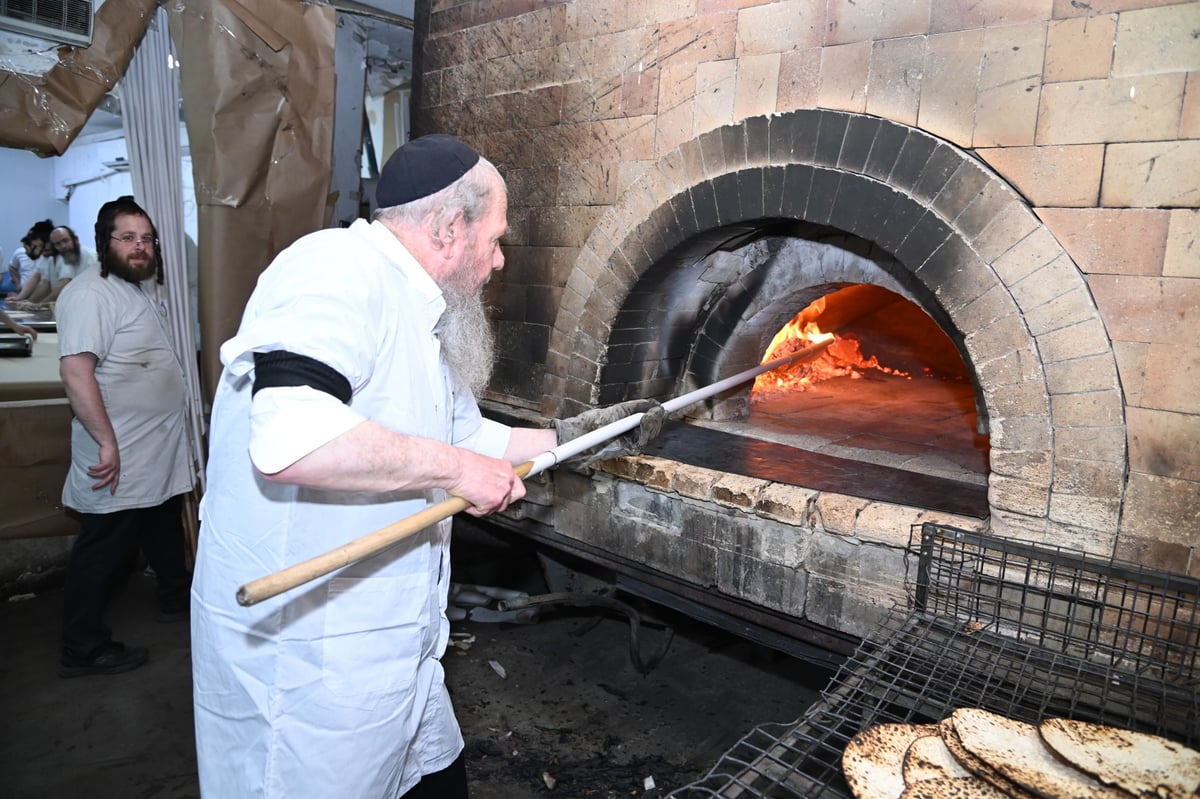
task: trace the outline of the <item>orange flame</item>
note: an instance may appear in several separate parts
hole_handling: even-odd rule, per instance
[[[832,335],[834,341],[815,359],[789,364],[757,376],[751,393],[752,397],[792,391],[803,391],[816,383],[839,377],[861,379],[865,371],[874,369],[883,373],[912,379],[907,372],[883,366],[874,355],[867,359],[861,352],[859,339],[853,334],[824,333],[814,322],[803,320],[804,312],[794,318],[776,334],[761,362],[765,363],[785,357]]]

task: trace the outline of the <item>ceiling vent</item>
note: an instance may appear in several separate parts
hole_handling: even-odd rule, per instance
[[[6,30],[77,47],[89,47],[92,41],[93,13],[93,0],[0,0],[0,29]]]

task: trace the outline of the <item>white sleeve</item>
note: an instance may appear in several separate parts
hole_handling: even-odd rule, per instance
[[[366,420],[364,417],[331,395],[308,386],[290,386],[260,389],[251,401],[249,454],[254,465],[265,474],[275,474]]]

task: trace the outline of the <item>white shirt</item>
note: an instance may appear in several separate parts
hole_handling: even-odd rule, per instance
[[[193,586],[192,642],[196,736],[202,795],[230,799],[245,797],[396,797],[412,787],[422,775],[447,767],[463,748],[439,662],[448,641],[449,519],[403,540],[383,553],[246,609],[236,604],[239,586],[316,556],[407,517],[446,497],[442,492],[339,493],[268,483],[256,474],[249,453],[270,460],[274,448],[286,449],[289,461],[365,418],[405,434],[441,440],[499,458],[507,447],[510,429],[482,418],[470,392],[455,390],[433,330],[445,307],[439,288],[384,226],[360,220],[347,229],[315,232],[285,250],[260,278],[236,336],[220,349],[225,368],[214,402],[207,490],[201,506],[202,529]],[[271,403],[252,402],[253,353],[281,349],[315,358],[347,377],[354,393],[348,408],[312,391],[271,389]],[[251,421],[251,413],[319,421],[302,407],[288,416],[291,402],[324,402],[335,419],[314,435],[300,429],[301,447],[276,434],[264,444],[258,434],[279,429],[271,419]],[[349,278],[337,299],[327,294],[330,265]]]
[[[193,475],[186,421],[186,386],[183,370],[172,348],[165,305],[157,296],[153,279],[135,285],[114,275],[102,278],[98,270],[89,270],[66,286],[57,301],[56,322],[60,357],[88,352],[98,356],[95,376],[117,439],[121,462],[120,480],[115,495],[106,488],[92,490],[95,479],[88,476],[87,469],[99,461],[99,445],[76,417],[71,422],[71,465],[62,493],[64,505],[81,512],[100,513],[156,506],[171,497],[191,491]]]
[[[9,267],[17,267],[21,284],[23,286],[33,273],[37,271],[38,260],[30,258],[24,247],[20,247],[14,253],[9,263]]]
[[[73,265],[66,262],[62,255],[43,256],[37,260],[37,269],[43,280],[47,280],[51,289],[56,288],[61,281],[72,280],[89,270],[98,267],[98,259],[94,251],[84,247],[80,247],[79,252],[80,257],[78,263]]]

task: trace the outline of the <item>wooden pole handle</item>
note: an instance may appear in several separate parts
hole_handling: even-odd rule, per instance
[[[414,514],[347,543],[335,549],[248,583],[238,589],[236,597],[239,604],[248,607],[304,584],[340,568],[378,553],[395,543],[421,530],[429,527],[470,507],[469,501],[455,495]],[[513,468],[518,477],[523,479],[533,467],[533,461],[527,461]]]

